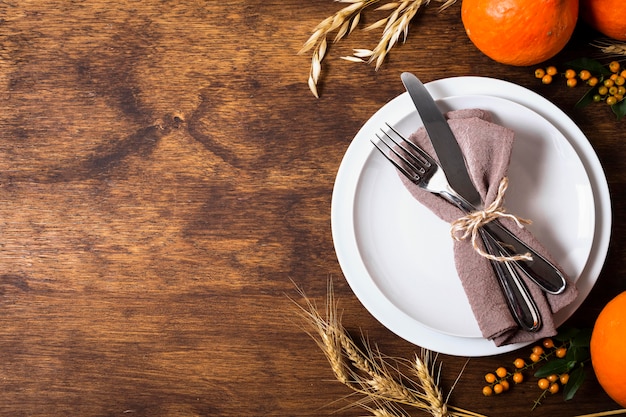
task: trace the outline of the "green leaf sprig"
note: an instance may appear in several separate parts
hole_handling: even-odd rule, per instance
[[[538,378],[544,378],[554,375],[568,375],[568,379],[563,388],[563,397],[565,401],[571,400],[582,385],[586,377],[585,368],[585,364],[590,361],[590,349],[591,329],[586,329],[582,330],[573,328],[568,328],[561,331],[553,339],[560,344],[561,348],[567,349],[564,357],[560,358],[550,357],[557,351],[556,349],[545,355],[544,360],[547,362],[535,372],[534,376]],[[536,401],[533,409],[540,404],[541,399],[547,394],[548,390],[544,390],[539,400]]]
[[[519,384],[525,381],[527,372],[534,370],[535,383],[542,389],[542,393],[533,403],[532,410],[538,407],[548,394],[554,394],[562,390],[564,401],[570,401],[582,385],[585,379],[586,373],[585,365],[590,362],[590,349],[591,329],[564,328],[555,336],[551,338],[546,338],[534,345],[528,359],[518,358],[513,362],[513,369],[501,367],[485,375],[485,381],[489,384],[483,387],[483,395],[488,396],[501,394],[509,390],[511,383]]]
[[[598,79],[598,83],[590,87],[587,91],[576,104],[574,108],[583,108],[595,102],[607,102],[607,98],[612,95],[606,93],[602,94],[602,87],[606,87],[605,82],[611,79],[611,75],[618,73],[612,71],[600,62],[594,59],[588,58],[581,58],[569,62],[565,65],[578,72],[585,70],[589,71],[592,75]],[[617,99],[614,104],[610,104],[610,108],[620,121],[626,114],[626,100],[622,97]]]

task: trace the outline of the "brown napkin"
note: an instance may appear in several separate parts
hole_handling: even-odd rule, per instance
[[[558,295],[546,294],[535,284],[522,274],[541,314],[544,326],[537,332],[522,331],[517,325],[509,310],[489,260],[481,256],[477,253],[469,240],[454,241],[454,255],[456,268],[474,314],[484,337],[492,340],[498,346],[514,343],[530,342],[555,335],[556,331],[553,315],[573,301],[577,295],[577,289],[569,279],[565,291]],[[491,122],[491,116],[488,112],[478,109],[451,111],[446,115],[450,126],[464,154],[470,175],[486,206],[493,202],[496,197],[500,181],[507,174],[515,132]],[[463,212],[442,198],[421,189],[401,175],[402,180],[414,197],[446,222],[450,223],[463,216]],[[558,265],[546,250],[526,228],[521,228],[511,219],[501,218],[502,223],[523,241],[556,265]],[[432,156],[437,157],[423,127],[408,138],[416,143]]]

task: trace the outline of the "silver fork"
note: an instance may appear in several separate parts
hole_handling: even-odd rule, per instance
[[[389,132],[381,129],[384,137],[377,135],[378,142],[372,141],[375,147],[404,175],[413,183],[425,190],[438,195],[467,213],[475,211],[475,207],[465,200],[452,189],[444,172],[433,158],[418,146],[407,140],[395,129],[387,124],[389,130],[395,134],[399,139],[394,139]],[[491,264],[497,277],[510,310],[515,320],[522,329],[529,331],[537,331],[541,326],[541,318],[535,303],[519,274],[514,262],[491,260]],[[487,231],[481,227],[478,232],[487,252],[498,257],[506,257],[508,253],[499,241]],[[396,158],[391,157],[381,146],[382,143]]]

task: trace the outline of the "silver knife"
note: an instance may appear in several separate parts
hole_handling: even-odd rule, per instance
[[[404,85],[415,105],[439,160],[441,166],[454,190],[475,207],[482,207],[482,200],[478,192],[470,179],[462,152],[445,118],[437,106],[434,100],[420,80],[413,74],[406,72],[400,76]],[[515,254],[530,253],[533,260],[515,262],[523,272],[546,292],[556,294],[563,292],[566,286],[566,280],[558,268],[519,239],[499,222],[495,221],[483,226],[502,243],[506,251],[511,255]]]

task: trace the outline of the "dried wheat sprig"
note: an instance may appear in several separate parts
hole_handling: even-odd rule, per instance
[[[345,332],[340,326],[340,321],[332,287],[332,283],[329,279],[328,290],[328,294],[326,302],[326,317],[323,317],[313,302],[305,296],[301,289],[298,290],[305,300],[305,306],[295,303],[300,307],[298,311],[299,313],[316,333],[317,338],[311,330],[305,330],[316,342],[325,355],[337,380],[348,385],[350,376],[342,353],[341,340]]]
[[[438,385],[438,378],[433,377],[434,371],[434,364],[431,366],[431,355],[429,351],[424,351],[421,356],[422,357],[416,355],[414,362],[414,370],[421,384],[422,389],[431,400],[431,409],[429,410],[434,417],[442,417],[448,414],[446,401],[444,400],[443,395]],[[437,373],[439,376],[440,370]]]
[[[356,57],[361,58],[364,62],[367,57],[367,63],[375,62],[375,69],[378,70],[382,64],[390,50],[396,45],[401,38],[404,43],[408,37],[409,24],[420,8],[428,4],[431,0],[414,0],[410,1],[406,0],[402,2],[394,3],[395,8],[389,16],[379,20],[364,29],[370,31],[384,26],[381,38],[376,46],[371,50],[361,50]]]
[[[333,15],[320,22],[313,30],[312,34],[297,54],[302,54],[313,49],[313,53],[308,81],[308,86],[315,97],[320,98],[317,87],[321,73],[322,63],[325,57],[327,48],[327,38],[332,32],[337,31],[333,40],[334,43],[351,33],[357,26],[360,20],[361,12],[370,5],[380,0],[334,0],[341,3],[351,3],[344,7]]]
[[[619,42],[611,40],[606,39],[604,40],[599,40],[591,44],[593,46],[599,49],[603,53],[613,57],[621,57],[626,58],[626,42]]]
[[[430,366],[431,356],[424,350],[421,357],[417,355],[415,368],[418,381],[414,381],[400,370],[401,361],[384,356],[377,347],[372,345],[364,338],[362,348],[355,342],[341,323],[341,318],[338,312],[331,281],[329,281],[325,316],[324,318],[315,305],[300,291],[305,300],[304,305],[298,304],[300,314],[313,329],[307,333],[313,336],[328,360],[335,375],[340,382],[352,389],[354,393],[363,395],[362,399],[358,400],[355,405],[365,408],[374,415],[398,417],[406,416],[402,407],[410,407],[428,412],[437,417],[486,417],[475,413],[447,405],[437,385],[438,377],[434,377]]]
[[[353,62],[365,62],[370,63],[375,62],[375,69],[378,70],[386,58],[391,49],[400,41],[405,42],[408,36],[409,28],[411,22],[419,10],[429,4],[431,0],[405,0],[401,2],[390,2],[379,7],[375,10],[394,10],[389,16],[379,20],[368,26],[364,30],[369,31],[384,27],[381,38],[374,49],[353,49],[353,56],[347,56],[341,58]],[[443,3],[439,10],[443,10],[456,2],[456,0],[437,0]]]

